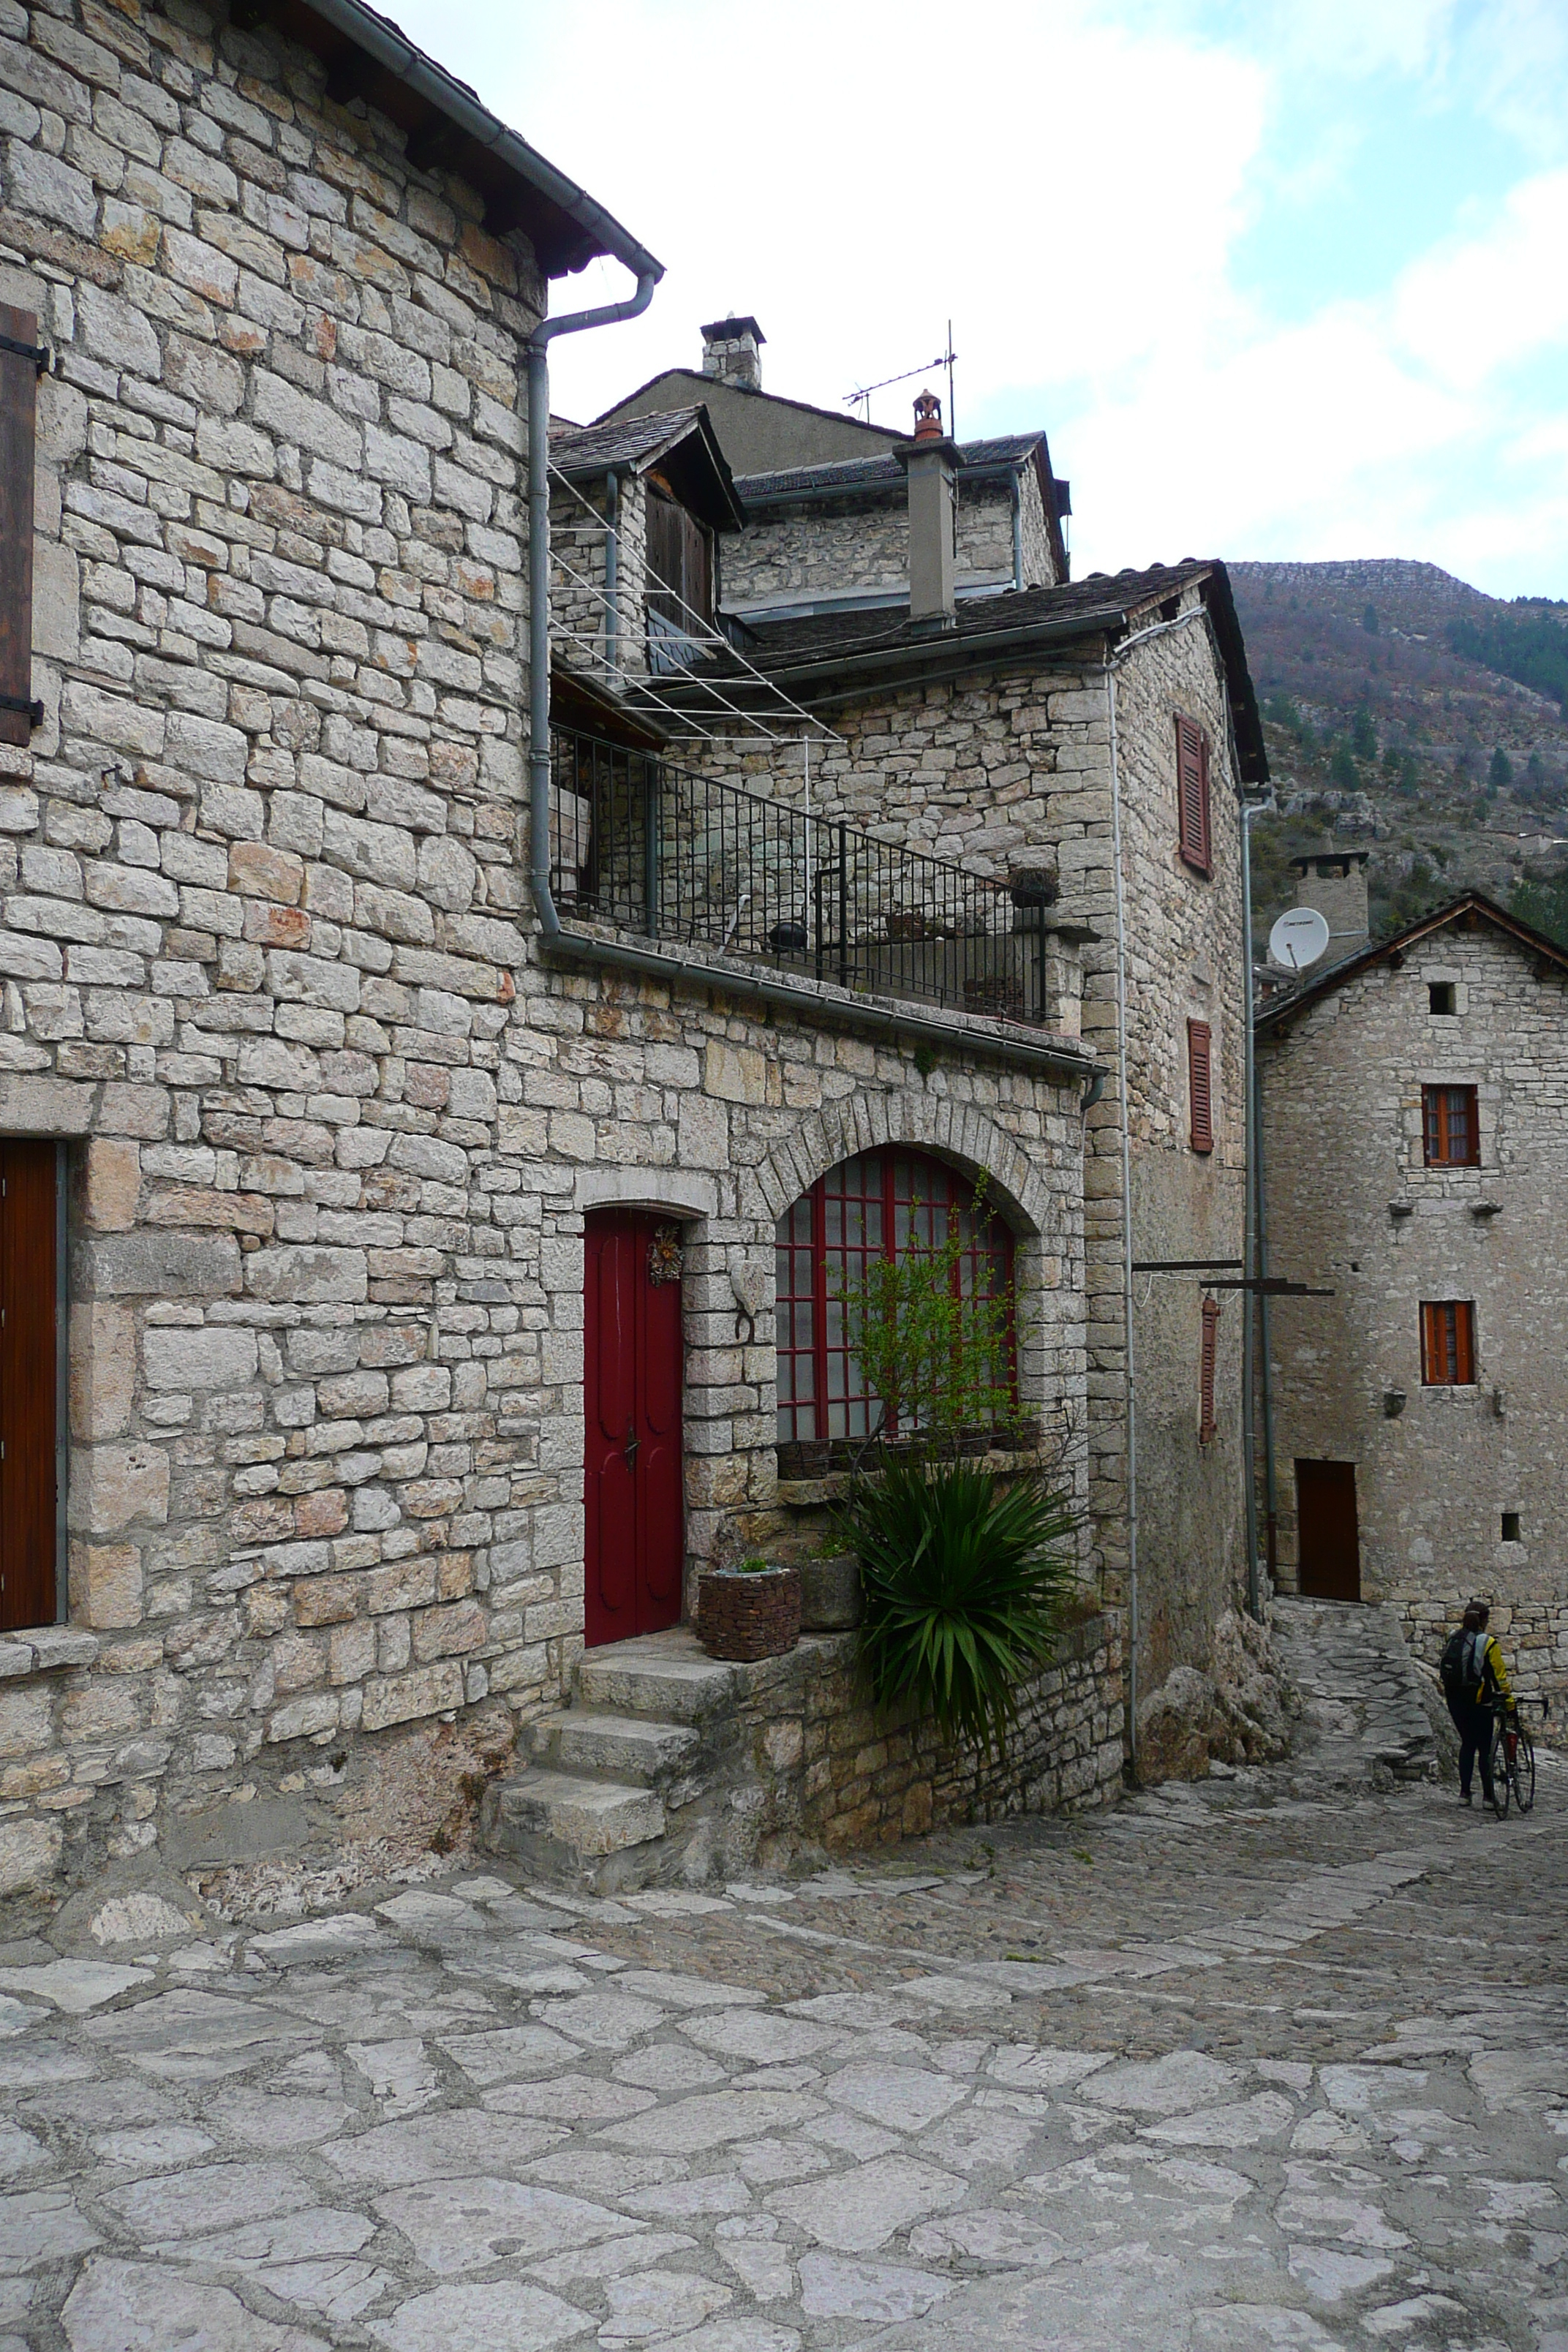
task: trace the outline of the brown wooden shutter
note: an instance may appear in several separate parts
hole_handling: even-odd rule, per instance
[[[31,708],[34,495],[36,430],[37,362],[29,354],[37,343],[36,315],[12,306],[0,305],[0,335],[24,350],[0,349],[0,742],[25,747],[28,743],[35,715]]]
[[[1207,1444],[1218,1433],[1215,1403],[1215,1380],[1217,1348],[1217,1327],[1221,1311],[1218,1302],[1211,1298],[1203,1301],[1200,1370],[1200,1442]]]
[[[57,1146],[52,1140],[8,1139],[0,1142],[0,1629],[51,1624],[57,1615]]]
[[[1475,1311],[1473,1302],[1457,1302],[1454,1307],[1454,1379],[1458,1385],[1473,1385],[1477,1378],[1475,1335]]]
[[[1176,714],[1179,850],[1183,860],[1206,876],[1211,870],[1209,803],[1208,742],[1203,730],[1186,715]]]
[[[1208,1023],[1190,1019],[1187,1023],[1191,1146],[1195,1152],[1207,1153],[1213,1150],[1211,1031]]]

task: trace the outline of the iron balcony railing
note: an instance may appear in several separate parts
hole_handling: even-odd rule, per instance
[[[554,727],[552,730],[551,866],[552,892],[563,916],[605,924],[656,940],[706,948],[859,992],[926,1001],[965,1012],[1046,1024],[1048,885],[998,883],[850,827],[702,775],[662,757]]]

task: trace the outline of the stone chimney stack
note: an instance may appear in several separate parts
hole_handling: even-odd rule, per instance
[[[910,612],[910,621],[951,626],[955,614],[955,475],[963,460],[956,445],[942,433],[940,400],[928,389],[914,402],[915,425],[914,438],[893,452],[908,474]]]
[[[731,313],[728,318],[705,325],[701,330],[703,340],[702,375],[737,388],[760,392],[762,388],[760,349],[765,339],[756,320],[751,316],[737,317]]]
[[[1369,908],[1366,869],[1370,852],[1333,847],[1326,841],[1320,851],[1290,860],[1297,877],[1296,905],[1316,908],[1329,924],[1330,941],[1323,962],[1337,962],[1356,953],[1369,943]]]

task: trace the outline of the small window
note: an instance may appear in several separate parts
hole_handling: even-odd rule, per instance
[[[1468,1386],[1476,1382],[1475,1313],[1473,1301],[1424,1302],[1421,1307],[1422,1376],[1423,1385]]]
[[[1506,1543],[1517,1543],[1521,1541],[1521,1517],[1519,1512],[1504,1511],[1501,1515],[1501,1540]]]
[[[1179,855],[1191,868],[1207,877],[1212,871],[1210,821],[1209,745],[1205,732],[1184,714],[1176,714],[1176,734],[1179,838]]]
[[[1424,1160],[1427,1166],[1456,1165],[1479,1166],[1479,1160],[1477,1088],[1473,1086],[1423,1086]]]
[[[1449,982],[1428,982],[1429,1013],[1436,1015],[1451,1017],[1457,1015],[1457,993],[1456,983]]]
[[[1191,1147],[1195,1152],[1209,1153],[1214,1144],[1212,1112],[1212,1036],[1209,1024],[1195,1020],[1188,1020],[1187,1032]]]
[[[1221,1311],[1218,1302],[1211,1298],[1203,1302],[1200,1368],[1200,1444],[1207,1444],[1216,1436],[1218,1427],[1215,1407],[1215,1378],[1217,1349],[1217,1328]]]
[[[60,1423],[58,1302],[59,1186],[58,1148],[53,1140],[0,1139],[0,1631],[48,1625],[57,1620],[58,1513]]]

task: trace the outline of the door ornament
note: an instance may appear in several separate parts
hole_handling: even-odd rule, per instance
[[[675,1224],[662,1224],[655,1227],[648,1247],[648,1279],[652,1286],[680,1282],[682,1269],[680,1227]]]

